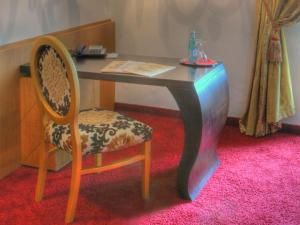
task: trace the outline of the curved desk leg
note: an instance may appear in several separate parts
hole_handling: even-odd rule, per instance
[[[219,134],[226,121],[228,111],[229,95],[226,71],[223,66],[219,66],[194,83],[194,87],[190,89],[184,89],[177,87],[167,87],[175,99],[181,111],[183,118],[185,134],[184,150],[182,154],[180,163],[177,172],[177,188],[181,197],[191,200],[194,200],[219,165],[219,162],[216,154],[216,150]]]

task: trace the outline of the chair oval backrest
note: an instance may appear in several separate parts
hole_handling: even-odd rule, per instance
[[[70,123],[78,115],[79,109],[79,81],[74,63],[68,51],[62,43],[57,38],[50,36],[43,36],[36,41],[33,47],[30,65],[33,82],[39,99],[44,109],[50,117],[53,120],[57,123],[62,124]]]

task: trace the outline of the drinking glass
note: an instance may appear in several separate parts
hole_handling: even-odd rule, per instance
[[[206,53],[205,52],[203,48],[203,43],[205,42],[200,39],[197,39],[196,42],[197,54],[197,62],[206,62],[208,58]]]

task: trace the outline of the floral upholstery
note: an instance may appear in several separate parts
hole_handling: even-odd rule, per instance
[[[81,140],[81,145],[83,154],[96,153],[101,152],[114,151],[118,149],[135,145],[151,139],[152,135],[152,128],[143,123],[120,114],[119,113],[105,110],[95,109],[80,111],[78,121]],[[61,149],[70,152],[72,151],[71,146],[71,142],[70,125],[58,125],[51,120],[46,127],[46,140]]]
[[[67,74],[64,63],[60,57],[54,49],[50,46],[43,46],[40,50],[39,54],[38,65],[38,69],[40,81],[42,92],[46,100],[52,109],[59,114],[64,116],[68,113],[71,99],[70,94],[70,86],[69,82],[67,78]]]

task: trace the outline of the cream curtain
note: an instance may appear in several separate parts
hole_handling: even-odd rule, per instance
[[[240,130],[247,135],[256,136],[263,136],[277,131],[281,125],[280,121],[284,118],[294,115],[295,111],[290,75],[289,63],[285,38],[284,33],[281,28],[283,26],[291,25],[300,21],[300,0],[257,0],[257,34],[256,57],[253,69],[253,77],[250,90],[248,106],[245,114],[240,121]]]

